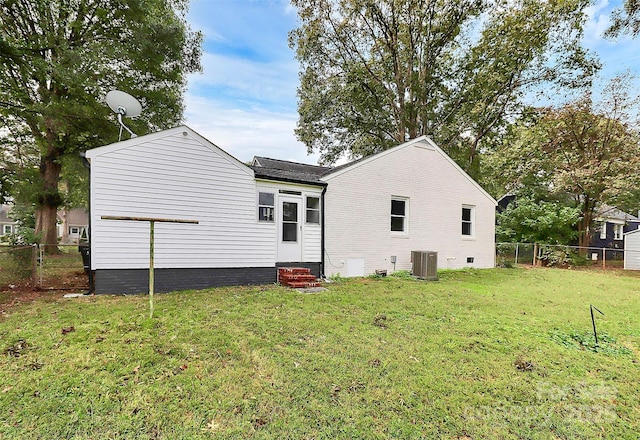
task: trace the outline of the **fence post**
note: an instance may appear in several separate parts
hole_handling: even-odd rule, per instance
[[[603,270],[606,270],[606,248],[603,247],[602,250],[602,266]]]
[[[518,263],[518,255],[519,247],[519,243],[516,243],[515,256],[515,263],[516,267]]]
[[[534,243],[533,261],[533,265],[534,267],[536,266],[537,258],[538,247],[537,243]]]
[[[42,248],[39,244],[38,246],[39,254],[38,262],[39,270],[39,280],[38,287],[42,287],[44,283],[43,284],[44,268],[45,249],[44,245]]]
[[[31,276],[33,285],[37,287],[38,281],[38,249],[36,244],[32,244],[32,252],[31,265],[32,271]]]

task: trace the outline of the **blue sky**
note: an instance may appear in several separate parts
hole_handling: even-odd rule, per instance
[[[295,139],[294,130],[298,116],[296,90],[298,83],[298,65],[288,44],[288,32],[297,26],[296,10],[285,0],[192,0],[188,18],[193,29],[204,32],[203,74],[190,75],[186,97],[186,124],[226,151],[242,161],[248,161],[256,155],[316,164],[319,155],[307,155],[306,147]],[[603,64],[602,77],[610,78],[629,69],[633,74],[640,74],[640,38],[636,40],[625,37],[612,41],[603,39],[602,34],[608,26],[612,11],[621,1],[596,0],[588,11],[589,17],[585,33],[585,46],[597,53]]]

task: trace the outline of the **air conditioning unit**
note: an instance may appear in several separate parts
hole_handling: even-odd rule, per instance
[[[411,251],[412,273],[413,275],[419,278],[429,280],[438,280],[437,271],[437,252],[429,251]]]

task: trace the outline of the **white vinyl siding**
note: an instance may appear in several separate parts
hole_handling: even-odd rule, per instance
[[[348,261],[364,261],[364,275],[373,274],[376,269],[397,270],[411,270],[411,251],[438,251],[438,268],[443,269],[468,267],[467,258],[473,257],[473,266],[480,268],[495,267],[495,201],[438,148],[425,139],[411,141],[323,177],[328,184],[325,199],[325,274],[329,276],[339,273],[344,276],[349,273]],[[407,212],[410,234],[404,237],[390,233],[390,199],[400,194],[410,200],[410,208]],[[464,239],[461,233],[461,209],[463,205],[474,205],[474,240]],[[396,264],[391,263],[391,256],[397,257]]]
[[[624,234],[624,269],[629,270],[640,270],[640,230],[635,230]]]
[[[261,225],[256,222],[256,185],[252,171],[210,143],[182,127],[157,134],[135,139],[90,151],[86,154],[91,160],[92,269],[147,268],[149,263],[149,222],[102,220],[103,215],[198,220],[198,224],[155,223],[155,266],[159,268],[240,267],[267,267],[275,264],[274,236],[272,224]]]

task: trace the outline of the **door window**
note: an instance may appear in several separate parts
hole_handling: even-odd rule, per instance
[[[298,203],[294,202],[282,202],[282,237],[284,242],[297,242],[298,222]]]

